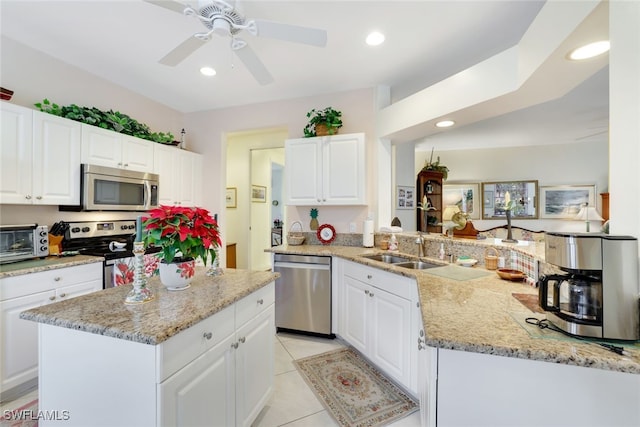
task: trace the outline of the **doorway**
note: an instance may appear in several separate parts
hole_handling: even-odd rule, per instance
[[[278,190],[277,182],[278,168],[284,169],[284,141],[289,137],[286,128],[272,128],[248,131],[234,132],[225,135],[227,148],[226,159],[226,186],[229,192],[235,196],[236,202],[228,205],[226,209],[225,222],[222,226],[226,244],[236,243],[236,267],[240,269],[266,269],[271,267],[270,253],[263,251],[271,246],[271,231],[276,214],[284,216],[286,210],[282,201],[282,179]],[[252,197],[252,185],[265,188],[265,197],[259,200]],[[279,214],[273,203],[274,199],[278,201]]]

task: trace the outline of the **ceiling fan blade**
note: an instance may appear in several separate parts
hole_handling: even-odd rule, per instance
[[[271,83],[275,80],[273,78],[262,62],[248,45],[234,51],[238,57],[243,63],[248,70],[261,85],[266,85]]]
[[[177,12],[182,14],[187,6],[179,2],[171,0],[143,0],[146,2],[154,5],[159,6],[172,11]]]
[[[325,47],[327,42],[327,33],[325,30],[280,23],[276,22],[260,20],[255,20],[257,28],[257,36],[271,38],[321,47]]]
[[[181,62],[203,45],[207,42],[206,41],[194,36],[191,36],[186,40],[175,48],[161,59],[160,58],[159,63],[169,66],[175,66]]]

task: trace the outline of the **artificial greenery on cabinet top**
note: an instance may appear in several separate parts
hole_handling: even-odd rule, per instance
[[[41,111],[65,118],[132,136],[164,144],[171,144],[174,138],[173,134],[169,132],[151,132],[150,128],[145,124],[141,123],[127,115],[116,111],[110,110],[105,112],[93,107],[84,107],[73,104],[66,106],[60,106],[45,99],[40,103],[33,104]]]
[[[320,136],[317,131],[316,126],[319,125],[326,125],[328,135],[333,135],[338,133],[338,129],[343,125],[341,117],[342,115],[341,111],[336,110],[331,107],[327,107],[321,110],[311,109],[306,115],[309,120],[303,131],[305,137],[311,137]]]

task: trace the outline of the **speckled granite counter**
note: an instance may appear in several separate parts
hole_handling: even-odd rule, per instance
[[[45,271],[99,262],[103,262],[105,258],[93,256],[76,255],[68,257],[59,257],[51,256],[44,259],[36,259],[0,265],[0,279],[4,278]]]
[[[284,245],[268,249],[267,252],[336,256],[405,276],[416,277],[421,304],[427,344],[434,347],[520,358],[640,374],[640,344],[625,345],[625,356],[620,356],[597,345],[547,330],[542,335],[536,326],[526,324],[523,320],[527,317],[545,318],[544,314],[532,312],[517,300],[512,294],[537,295],[537,289],[522,283],[501,280],[496,274],[478,267],[473,269],[487,271],[488,275],[475,279],[460,281],[437,276],[426,270],[411,270],[362,258],[361,255],[383,251],[358,247],[305,245],[297,246]],[[427,258],[430,262],[438,262]]]
[[[226,269],[223,276],[213,277],[206,276],[204,267],[199,267],[189,289],[181,291],[168,291],[160,282],[158,277],[149,279],[148,284],[155,296],[154,300],[140,305],[125,305],[124,300],[132,287],[126,286],[112,288],[23,312],[20,317],[24,319],[152,345],[158,344],[219,311],[238,300],[273,281],[278,277],[278,273]]]

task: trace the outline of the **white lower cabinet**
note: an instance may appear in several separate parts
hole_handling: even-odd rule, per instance
[[[417,301],[417,290],[415,280],[344,260],[340,312],[341,321],[338,333],[345,340],[364,355],[385,373],[412,393],[417,394],[417,348],[412,342],[420,326],[416,324],[415,308]]]
[[[196,325],[198,333],[184,339],[180,334],[166,342],[182,355],[194,341],[220,340],[214,345],[158,385],[159,426],[249,426],[256,418],[272,394],[274,377],[274,285],[271,284],[203,322],[211,325]],[[168,371],[173,368],[173,350],[163,351]],[[225,325],[237,325],[225,337]],[[174,357],[183,357],[176,352]]]
[[[80,266],[70,267],[0,279],[0,310],[1,322],[0,330],[2,346],[0,352],[0,387],[3,401],[11,399],[26,384],[38,377],[38,346],[37,323],[20,319],[19,315],[22,311],[96,291],[102,289],[102,262]]]

